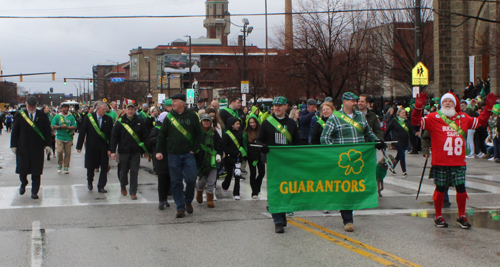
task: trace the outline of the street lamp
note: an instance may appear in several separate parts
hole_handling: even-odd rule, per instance
[[[243,33],[243,54],[244,58],[243,75],[243,80],[247,81],[247,75],[246,56],[246,39],[249,33],[250,34],[253,30],[253,26],[247,26],[249,25],[249,21],[247,18],[243,18],[242,20],[243,24],[243,30],[241,30]]]
[[[192,46],[191,41],[192,39],[190,35],[186,35],[183,37],[189,37],[189,87],[193,88],[192,87],[192,57]]]

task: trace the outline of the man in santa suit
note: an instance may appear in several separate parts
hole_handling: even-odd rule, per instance
[[[448,225],[442,216],[442,210],[444,193],[449,186],[454,186],[457,192],[456,197],[458,208],[458,217],[457,222],[462,228],[466,229],[472,227],[465,215],[465,210],[467,195],[465,185],[466,164],[465,160],[466,152],[467,129],[476,129],[481,125],[486,126],[493,107],[498,98],[496,94],[490,93],[486,99],[486,107],[478,118],[471,117],[461,111],[459,101],[456,95],[452,93],[446,93],[441,99],[440,106],[440,110],[429,114],[422,118],[422,110],[427,99],[427,94],[423,93],[416,97],[415,105],[415,109],[412,113],[412,121],[421,119],[421,129],[429,131],[431,137],[432,159],[432,167],[428,178],[434,179],[436,187],[433,197],[436,215],[434,223],[438,227],[447,227]],[[424,153],[423,157],[428,157],[430,154]]]

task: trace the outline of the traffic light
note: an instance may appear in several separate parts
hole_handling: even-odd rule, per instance
[[[68,79],[64,78],[64,82],[65,86],[67,84],[67,80]]]
[[[159,84],[163,83],[162,82],[162,77],[160,75],[158,83]]]
[[[165,74],[163,77],[163,83],[166,84],[167,83],[167,79]]]
[[[23,77],[21,73],[20,76],[20,82],[23,82]]]
[[[89,80],[90,85],[94,84],[93,83],[93,79],[91,77]]]
[[[62,99],[62,95],[61,94],[60,99]]]
[[[52,81],[55,81],[55,73],[52,73]]]
[[[50,93],[53,93],[53,88],[51,86],[50,91]]]

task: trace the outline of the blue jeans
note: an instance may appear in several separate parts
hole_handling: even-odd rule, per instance
[[[401,168],[403,172],[406,172],[405,152],[405,148],[401,147],[403,146],[396,145],[397,154],[395,158],[398,162],[399,161]],[[394,167],[396,167],[395,165]],[[397,166],[397,163],[396,164]]]
[[[171,179],[171,189],[173,198],[178,210],[186,210],[185,203],[189,204],[193,201],[194,197],[197,173],[197,168],[195,159],[195,155],[192,153],[187,153],[185,154],[168,154],[169,171]],[[183,180],[186,184],[186,188],[184,189]]]

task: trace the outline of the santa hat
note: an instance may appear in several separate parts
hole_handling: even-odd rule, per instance
[[[460,109],[460,105],[456,104],[459,103],[459,99],[458,98],[454,93],[449,92],[445,94],[441,97],[440,104],[442,107],[442,103],[444,99],[449,99],[453,101],[455,106],[455,109],[457,113],[461,111]]]

